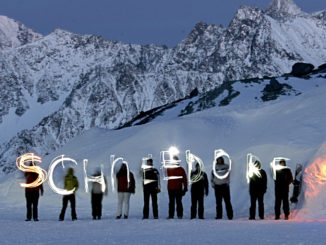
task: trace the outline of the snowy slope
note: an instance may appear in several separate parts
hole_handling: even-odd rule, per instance
[[[204,160],[206,171],[211,170],[214,149],[222,148],[230,154],[234,162],[231,189],[236,218],[246,217],[248,210],[248,199],[247,186],[244,173],[247,153],[253,153],[260,157],[264,168],[269,172],[269,164],[274,157],[279,156],[288,157],[292,160],[288,164],[293,170],[297,162],[309,166],[318,150],[325,141],[325,128],[322,124],[325,120],[324,97],[326,90],[325,79],[314,81],[296,78],[295,83],[301,83],[301,87],[311,87],[305,94],[294,97],[285,97],[281,100],[264,103],[260,102],[242,103],[240,99],[227,107],[217,107],[179,118],[172,116],[173,110],[167,112],[158,120],[148,124],[114,131],[96,128],[87,131],[71,141],[54,153],[44,157],[44,163],[45,169],[52,158],[61,154],[69,155],[77,160],[80,165],[76,168],[78,177],[82,180],[82,159],[89,158],[89,172],[93,171],[96,165],[104,164],[108,175],[110,169],[109,158],[110,154],[124,157],[130,164],[132,170],[138,175],[140,164],[140,159],[150,153],[153,154],[155,165],[159,166],[159,153],[172,145],[178,146],[183,153],[188,148]],[[6,178],[4,175],[2,183],[1,194],[7,196],[6,202],[15,203],[21,191],[18,185],[13,184],[18,179],[14,179],[11,185],[12,190],[8,191]],[[269,175],[269,187],[266,196],[266,214],[270,217],[273,213],[273,181]],[[138,178],[138,187],[134,202],[132,215],[140,216],[142,198],[141,189]],[[206,217],[213,217],[215,212],[213,194],[207,200]],[[50,205],[57,196],[48,189],[48,194],[43,201]],[[160,199],[162,203],[166,200],[167,195],[164,187]],[[80,190],[79,197],[87,203],[87,195]],[[114,200],[110,200],[110,204],[114,210]],[[163,214],[167,206],[166,202],[163,206]],[[15,173],[16,178],[22,173]],[[184,154],[182,154],[183,163],[184,165]],[[188,202],[186,210],[190,208]]]
[[[67,209],[67,220],[62,223],[57,222],[61,204],[61,197],[54,193],[45,183],[45,195],[40,198],[39,211],[40,223],[22,223],[25,215],[24,190],[17,184],[23,180],[22,173],[17,172],[0,177],[0,234],[2,234],[2,244],[10,244],[23,242],[27,244],[47,244],[68,243],[88,244],[93,241],[99,244],[182,244],[209,244],[216,241],[227,244],[313,244],[321,244],[326,237],[324,231],[326,217],[324,202],[325,181],[321,183],[315,196],[311,197],[311,192],[306,191],[302,209],[294,212],[297,216],[292,216],[290,221],[274,221],[273,209],[274,201],[273,181],[269,170],[269,163],[273,157],[279,156],[288,157],[292,160],[287,163],[293,170],[296,163],[303,163],[306,169],[314,165],[314,161],[325,154],[325,141],[326,129],[324,125],[326,118],[324,101],[326,90],[325,79],[289,79],[287,83],[298,83],[298,87],[305,88],[306,93],[296,96],[285,96],[278,100],[264,103],[257,100],[244,104],[240,95],[226,107],[216,107],[182,117],[177,117],[173,108],[164,112],[160,119],[145,125],[116,130],[94,128],[83,133],[52,154],[45,156],[41,165],[47,170],[52,157],[62,154],[75,158],[79,164],[75,169],[81,185],[77,193],[77,212],[79,221],[71,223]],[[159,154],[161,150],[165,150],[172,145],[177,146],[181,151],[182,164],[185,166],[184,150],[189,149],[203,159],[206,172],[211,172],[214,149],[222,148],[230,154],[234,163],[231,175],[231,198],[235,214],[234,221],[215,221],[215,199],[211,187],[209,196],[205,200],[205,221],[189,220],[190,210],[190,196],[188,192],[184,199],[184,220],[166,220],[168,205],[168,198],[165,181],[161,180],[162,191],[159,195],[159,220],[141,221],[143,200],[139,171],[142,157],[153,154],[154,163],[158,168],[160,164]],[[103,221],[91,221],[90,196],[83,189],[83,180],[82,159],[89,159],[89,174],[102,163],[105,167],[105,174],[109,177],[110,167],[109,154],[125,157],[136,177],[136,194],[131,197],[130,219],[126,220],[114,220],[116,210],[117,196],[111,190],[103,202]],[[262,221],[248,221],[249,197],[245,174],[246,153],[255,153],[262,161],[262,165],[268,174],[268,190],[265,196],[265,209],[266,219]],[[59,185],[65,171],[58,166],[55,178]],[[311,172],[305,174],[305,190],[311,174],[315,175],[319,173]],[[37,230],[37,234],[31,236],[30,229]],[[261,91],[260,87],[250,89]]]

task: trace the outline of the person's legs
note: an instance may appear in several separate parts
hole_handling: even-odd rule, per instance
[[[102,204],[103,194],[98,194],[92,193],[92,213],[93,219],[99,218],[100,219],[102,215]]]
[[[97,211],[96,208],[97,210],[96,203],[96,194],[92,193],[91,196],[92,213],[93,220],[94,218],[95,220],[97,215]]]
[[[223,210],[222,205],[222,195],[220,186],[216,185],[214,188],[215,192],[216,204],[216,219],[222,219],[222,214]]]
[[[191,192],[191,219],[192,219],[196,218],[197,208],[197,198],[195,193],[193,192]]]
[[[71,208],[71,212],[72,220],[76,220],[77,219],[76,208],[76,203],[75,194],[71,194],[73,195],[69,195],[69,197]]]
[[[183,211],[182,196],[182,192],[181,190],[179,191],[180,190],[176,191],[176,200],[177,210],[177,214],[178,218],[182,218],[183,216]]]
[[[26,213],[26,221],[27,221],[31,220],[32,216],[32,197],[30,192],[32,191],[25,191],[26,204],[26,208],[27,212]]]
[[[284,192],[282,196],[283,208],[284,213],[285,215],[285,219],[289,219],[288,218],[290,214],[290,210],[289,201],[288,192]]]
[[[256,201],[257,197],[256,194],[252,193],[250,194],[250,198],[251,204],[250,209],[249,213],[250,211],[249,219],[255,219],[256,207]]]
[[[120,218],[122,214],[122,209],[123,201],[124,197],[123,192],[118,192],[118,199],[117,214],[117,218]]]
[[[198,203],[198,215],[199,219],[203,219],[204,217],[204,194],[202,194],[197,197]]]
[[[276,191],[275,192],[275,204],[274,208],[275,212],[275,219],[279,219],[280,217],[281,202],[281,198],[280,194]]]
[[[59,220],[64,220],[65,213],[68,203],[68,199],[70,198],[66,195],[64,195],[62,201],[62,207],[61,212],[59,218]]]
[[[230,191],[229,185],[228,184],[224,184],[226,185],[223,185],[223,196],[226,208],[227,215],[229,220],[233,219],[233,210],[231,202]]]
[[[144,200],[143,215],[143,219],[147,219],[149,216],[149,203],[150,195],[150,191],[144,188],[143,195],[144,193]]]
[[[128,218],[129,212],[129,206],[131,193],[127,192],[124,192],[124,217],[127,218]]]
[[[97,215],[98,219],[101,219],[102,213],[102,207],[103,193],[99,194],[97,194]]]
[[[176,200],[175,192],[174,190],[170,190],[168,191],[169,197],[169,218],[174,218],[175,206],[175,198]]]
[[[36,221],[38,221],[38,205],[39,195],[39,191],[37,190],[38,191],[33,191],[32,196],[33,213],[33,219]]]
[[[157,192],[156,190],[152,190],[151,193],[152,203],[153,215],[156,220],[158,217],[158,211],[157,196]]]
[[[258,196],[258,203],[259,215],[260,219],[264,219],[264,193],[260,194]]]

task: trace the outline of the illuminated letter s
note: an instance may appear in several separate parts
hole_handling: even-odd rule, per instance
[[[34,182],[30,183],[20,183],[21,186],[24,187],[30,188],[39,186],[46,181],[47,177],[47,172],[43,169],[40,167],[35,165],[35,162],[42,162],[42,158],[38,156],[33,153],[27,153],[17,158],[16,163],[18,169],[24,172],[29,172],[38,174],[37,178]],[[27,162],[31,162],[31,165],[29,166],[26,165]]]

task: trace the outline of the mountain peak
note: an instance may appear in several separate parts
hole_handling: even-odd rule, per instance
[[[269,15],[274,18],[281,18],[299,15],[300,14],[302,13],[302,10],[295,4],[293,0],[273,0],[268,6],[265,12]]]
[[[28,28],[21,23],[5,16],[0,16],[0,50],[2,49],[11,48],[15,48],[35,41],[43,37],[42,36],[42,35],[35,32],[29,28]]]

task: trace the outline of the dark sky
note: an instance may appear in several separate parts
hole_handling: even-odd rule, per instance
[[[244,5],[257,7],[264,9],[273,0],[155,0],[0,0],[0,15],[4,15],[19,21],[38,32],[45,35],[57,28],[61,28],[75,33],[86,34],[97,34],[102,36],[107,39],[122,41],[128,43],[148,44],[153,43],[159,45],[164,44],[170,47],[174,46],[187,36],[195,24],[201,21],[208,23],[221,24],[225,27],[230,22],[239,6]],[[299,7],[304,11],[310,13],[316,11],[326,9],[326,0],[294,0]]]

